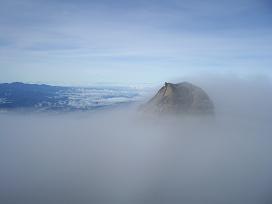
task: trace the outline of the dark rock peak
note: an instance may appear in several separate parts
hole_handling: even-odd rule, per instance
[[[158,91],[156,95],[152,98],[143,106],[143,110],[147,112],[162,113],[171,114],[175,113],[176,114],[182,113],[197,114],[212,114],[214,107],[212,102],[209,97],[205,92],[205,91],[198,87],[188,82],[184,82],[176,84],[165,82],[164,86]]]

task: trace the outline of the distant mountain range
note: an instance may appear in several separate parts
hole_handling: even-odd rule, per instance
[[[95,87],[68,87],[33,84],[28,84],[17,82],[12,83],[4,83],[0,84],[0,111],[16,110],[20,109],[21,110],[30,109],[38,111],[63,111],[86,110],[93,110],[123,104],[128,104],[137,101],[141,98],[141,94],[138,89],[127,87],[101,86]]]

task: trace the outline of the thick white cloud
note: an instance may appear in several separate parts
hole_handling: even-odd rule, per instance
[[[271,202],[272,170],[271,147],[272,143],[271,132],[271,82],[267,80],[240,80],[233,78],[218,78],[214,79],[195,78],[190,80],[205,89],[214,101],[216,109],[216,117],[211,119],[201,118],[148,118],[131,110],[120,110],[108,111],[95,114],[86,113],[58,115],[8,114],[0,114],[0,166],[0,203],[7,203],[91,203],[121,203],[184,203],[250,203],[259,204]]]

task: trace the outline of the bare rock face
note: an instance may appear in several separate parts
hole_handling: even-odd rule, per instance
[[[147,103],[142,106],[142,111],[152,113],[167,114],[213,114],[214,110],[214,106],[208,95],[200,88],[190,83],[186,82],[182,82],[177,84],[167,83],[162,87],[154,97],[150,99]]]

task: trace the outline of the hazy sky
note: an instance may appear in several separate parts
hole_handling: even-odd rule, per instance
[[[0,0],[0,82],[22,81],[27,82],[38,82],[56,84],[86,85],[94,83],[156,83],[175,78],[202,73],[237,74],[242,76],[257,75],[263,75],[272,76],[272,0],[139,0],[135,1],[115,0]]]

